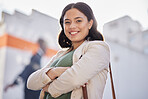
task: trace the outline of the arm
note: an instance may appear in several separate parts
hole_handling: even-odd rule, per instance
[[[47,75],[46,72],[47,72],[51,69],[50,66],[50,65],[54,60],[56,56],[54,56],[48,64],[44,67],[34,72],[28,77],[27,84],[27,88],[33,90],[38,90],[45,86],[47,84],[52,81]]]
[[[38,90],[42,88],[48,84],[48,83],[52,82],[53,79],[52,78],[50,79],[51,78],[47,75],[48,71],[52,70],[52,68],[50,66],[53,61],[60,55],[64,52],[63,51],[59,51],[51,60],[46,66],[41,69],[38,70],[30,75],[27,82],[27,88],[33,90]]]
[[[30,75],[27,81],[27,88],[33,90],[39,90],[46,85],[52,81],[47,75],[46,72],[52,68],[48,67],[48,64],[46,67],[39,70],[38,70]]]
[[[56,67],[50,70],[46,73],[51,80],[53,80],[58,77],[62,74],[69,68],[71,67]]]
[[[51,69],[45,74],[47,74],[49,78],[53,80],[58,77],[69,68],[71,67],[57,67],[52,69]],[[48,88],[50,84],[51,83],[48,84],[41,90],[40,95],[40,99],[43,99],[46,91],[47,92],[48,92]]]
[[[67,70],[57,79],[52,82],[48,88],[48,92],[54,97],[57,97],[64,93],[66,93],[72,91],[73,89],[80,88],[80,86],[84,85],[84,83],[85,83],[101,71],[106,68],[107,68],[109,63],[110,57],[109,49],[107,45],[103,45],[93,44],[89,46],[88,47],[88,48],[84,55],[82,57],[77,63],[73,64],[73,66]]]

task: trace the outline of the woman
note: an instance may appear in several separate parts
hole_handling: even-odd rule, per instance
[[[28,80],[28,88],[34,90],[43,89],[46,93],[44,97],[46,99],[82,99],[83,96],[82,91],[82,87],[86,82],[87,84],[88,99],[102,99],[104,89],[107,77],[108,67],[110,59],[110,54],[108,45],[103,41],[103,37],[97,30],[97,23],[95,19],[94,15],[91,9],[87,4],[80,2],[77,3],[73,3],[66,6],[63,11],[60,20],[60,24],[62,28],[61,32],[60,32],[58,41],[60,46],[63,48],[69,48],[66,50],[62,50],[57,53],[51,60],[48,65],[41,69],[31,74]]]

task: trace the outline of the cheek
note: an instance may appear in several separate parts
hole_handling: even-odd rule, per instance
[[[85,23],[80,26],[85,30],[89,30],[89,24],[87,23]]]
[[[64,33],[67,37],[67,33],[65,29],[64,28]]]
[[[86,30],[85,36],[87,36],[89,34],[89,30]]]
[[[65,26],[64,25],[64,29],[65,35],[68,31],[68,28]]]
[[[85,26],[82,27],[84,28],[82,28],[85,34],[88,34],[89,32],[89,28],[86,24]]]
[[[86,37],[89,33],[89,29],[85,27],[84,32],[84,36]]]

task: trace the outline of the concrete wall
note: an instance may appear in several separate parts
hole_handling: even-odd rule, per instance
[[[141,26],[137,21],[133,20],[128,16],[126,16],[118,19],[105,24],[103,29],[104,31],[103,33],[105,37],[106,41],[109,45],[111,50],[111,61],[113,73],[114,83],[117,99],[147,99],[148,95],[147,93],[148,91],[148,85],[147,87],[148,79],[147,80],[148,71],[147,73],[148,67],[148,42],[147,44],[148,38],[148,34],[147,30],[143,31]],[[111,79],[108,79],[106,89],[105,87],[104,99],[112,99],[110,80]]]
[[[122,17],[118,19],[112,21],[105,24],[103,28],[103,33],[106,39],[108,39],[122,44],[132,46],[134,48],[136,48],[136,50],[141,51],[143,50],[142,37],[142,28],[139,22],[136,21],[132,19],[128,16],[123,16],[125,17]]]
[[[9,84],[13,83],[14,79],[22,72],[26,65],[28,65],[29,61],[30,63],[30,59],[32,55],[32,53],[31,52],[18,49],[9,47],[8,46],[6,52],[5,56],[5,60],[7,61],[4,61],[5,63],[4,73],[3,84],[4,87]],[[3,98],[1,99],[23,99],[24,91],[23,92],[24,88],[23,90],[24,86],[24,83],[21,83],[18,85],[8,89],[7,92],[4,92],[3,90]],[[47,63],[47,59],[49,62],[50,58],[44,57],[42,60],[42,61],[41,65],[43,66]]]
[[[33,54],[31,50],[28,50],[10,46],[7,45],[7,40],[9,40],[9,36],[8,38],[7,35],[4,34],[12,35],[15,39],[19,39],[28,42],[33,43],[33,44],[37,42],[38,38],[42,38],[47,42],[48,46],[48,48],[55,50],[58,50],[59,48],[58,44],[57,43],[57,36],[59,32],[59,27],[58,20],[52,17],[46,15],[42,13],[35,10],[32,10],[32,14],[28,16],[20,12],[16,11],[12,15],[5,12],[3,12],[3,19],[1,23],[0,24],[0,41],[2,41],[6,43],[2,44],[2,42],[0,42],[0,99],[23,99],[24,90],[23,92],[24,83],[19,84],[21,85],[15,86],[7,90],[7,92],[4,92],[4,87],[9,84],[12,83],[17,76],[17,75],[21,73],[21,72],[29,62],[32,55]],[[44,56],[41,61],[41,65],[42,67],[49,61],[51,57]],[[3,37],[6,37],[4,41]]]
[[[5,66],[4,68],[5,64],[5,60],[6,56],[5,57],[6,53],[6,48],[4,47],[2,48],[0,48],[0,99],[2,99],[3,88],[3,84],[4,74],[4,70]]]
[[[116,93],[117,99],[146,99],[148,96],[147,91],[148,93],[148,85],[147,87],[148,80],[147,78],[148,72],[147,73],[148,68],[148,55],[142,53],[132,49],[126,46],[119,44],[115,42],[109,41],[107,41],[110,46],[111,52],[111,61],[113,73],[115,89]],[[111,94],[110,84],[110,80],[108,78],[108,80],[104,95],[104,99],[112,99],[110,94]],[[108,76],[109,78],[109,75]]]
[[[52,17],[46,15],[42,13],[35,10],[32,10],[32,14],[28,16],[20,12],[16,11],[11,16],[9,13],[3,12],[3,20],[6,26],[5,32],[9,34],[28,41],[35,42],[37,41],[39,37],[44,38],[48,43],[49,47],[58,49],[57,46],[58,46],[56,40],[57,40],[57,36],[59,32],[59,25],[58,20]]]

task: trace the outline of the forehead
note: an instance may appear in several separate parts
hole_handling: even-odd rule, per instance
[[[65,13],[64,17],[64,21],[66,19],[77,18],[75,17],[87,18],[82,12],[75,8],[73,8],[69,10]]]

